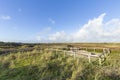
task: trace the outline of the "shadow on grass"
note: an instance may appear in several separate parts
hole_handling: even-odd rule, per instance
[[[24,67],[17,68],[9,69],[2,71],[3,73],[0,74],[0,80],[29,80],[33,79],[34,80],[38,80],[37,76],[36,78],[37,74],[34,73],[38,73],[39,70],[37,66],[30,66],[32,67],[28,66],[26,66]]]
[[[62,68],[58,68],[57,66],[53,66],[49,65],[49,67],[47,64],[47,67],[43,67],[33,66],[27,66],[16,68],[14,68],[10,69],[12,68],[8,68],[6,69],[1,71],[0,69],[1,73],[0,71],[0,80],[66,80],[66,78],[70,77],[71,74],[72,73],[68,71],[68,74],[65,73],[63,69],[62,71]],[[70,75],[68,75],[69,73]]]
[[[96,65],[96,66],[92,64],[87,65],[89,66],[85,66],[87,67],[83,69],[80,76],[76,79],[79,80],[120,80],[120,74],[115,73],[114,71],[107,74],[108,73],[102,72],[102,69],[101,71],[102,68],[100,68],[104,66],[101,66]]]

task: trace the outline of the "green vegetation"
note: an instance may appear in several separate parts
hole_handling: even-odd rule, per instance
[[[96,61],[89,63],[88,62],[87,58],[74,58],[73,56],[65,55],[64,54],[64,53],[59,51],[59,52],[47,50],[46,47],[51,47],[55,45],[48,46],[47,44],[45,45],[41,44],[43,45],[35,45],[33,46],[34,50],[25,52],[17,52],[4,55],[0,55],[0,80],[120,80],[120,62],[119,57],[120,59],[120,53],[118,49],[113,49],[111,54],[107,57],[106,61],[101,64],[103,65],[99,65],[97,61]],[[30,46],[22,45],[21,48],[25,48]],[[62,46],[61,44],[60,46]]]

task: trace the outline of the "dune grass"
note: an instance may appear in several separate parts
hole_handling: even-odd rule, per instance
[[[78,58],[74,59],[72,56],[66,55],[65,55],[61,52],[50,51],[40,50],[34,50],[30,52],[23,52],[13,53],[6,55],[1,55],[0,58],[0,80],[120,80],[120,62],[119,57],[120,59],[120,54],[118,53],[112,53],[107,57],[106,61],[101,64],[103,65],[99,65],[97,62],[97,61],[90,63],[87,62],[89,61],[85,58]]]

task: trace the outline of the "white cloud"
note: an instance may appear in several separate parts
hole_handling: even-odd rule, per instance
[[[43,35],[49,33],[51,31],[51,27],[47,27],[45,28],[36,34],[40,35]]]
[[[39,41],[46,40],[42,38],[45,38],[45,34],[46,35],[51,31],[51,27],[47,27],[45,28],[44,29],[37,33],[36,39]]]
[[[92,19],[94,20],[89,20],[87,24],[83,25],[81,29],[77,32],[75,33],[73,37],[74,37],[74,41],[77,42],[117,42],[115,41],[119,42],[120,40],[120,34],[119,36],[120,32],[120,19],[113,19],[105,23],[103,23],[104,16],[107,14],[104,13],[102,14],[97,18]]]
[[[55,24],[55,19],[54,21],[51,17],[49,20],[52,24]]]
[[[43,39],[39,36],[36,36],[36,38],[39,42],[40,41]]]
[[[0,19],[3,20],[10,20],[11,18],[11,16],[7,16],[9,15],[5,16],[0,16]]]
[[[108,21],[103,23],[104,18],[106,14],[104,13],[102,14],[96,18],[93,19],[88,21],[87,23],[82,26],[81,27],[77,32],[73,31],[74,32],[70,34],[71,33],[66,34],[68,33],[65,33],[65,31],[60,31],[49,35],[46,41],[59,42],[120,42],[120,19],[112,19]]]
[[[99,39],[98,38],[103,35],[103,29],[102,28],[104,24],[103,23],[103,19],[106,14],[104,13],[102,14],[97,18],[92,19],[94,20],[89,20],[87,24],[83,25],[81,29],[77,32],[74,34],[73,35],[74,41],[76,42],[80,42],[78,41],[83,42],[89,42],[94,41],[92,42],[97,41],[101,40]]]
[[[59,32],[57,32],[53,34],[49,35],[48,39],[51,41],[56,41],[54,42],[58,41],[56,42],[62,41],[66,41],[67,39],[67,34],[63,31]],[[65,40],[65,38],[66,38],[66,39]]]
[[[51,29],[51,27],[48,27],[44,29],[43,32],[44,34],[49,32]]]

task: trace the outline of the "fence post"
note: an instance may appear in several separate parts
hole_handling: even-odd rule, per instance
[[[105,48],[103,48],[103,53],[105,53]]]
[[[110,49],[108,47],[107,51],[109,55],[110,52]]]
[[[66,53],[64,49],[64,58],[66,55]]]
[[[104,57],[106,57],[108,55],[105,53],[103,53]]]
[[[56,50],[56,55],[57,53],[57,48]]]
[[[74,60],[75,58],[75,52],[73,52],[74,54]]]
[[[101,58],[99,56],[99,65],[101,65]]]
[[[89,53],[88,57],[89,63],[91,62],[90,55]]]

